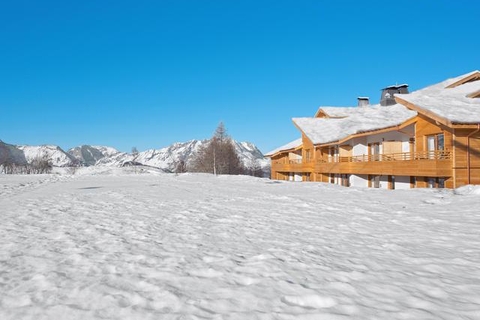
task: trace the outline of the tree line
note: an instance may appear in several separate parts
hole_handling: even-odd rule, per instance
[[[51,173],[53,167],[51,162],[47,155],[39,156],[35,158],[31,161],[29,163],[21,164],[16,163],[7,156],[0,153],[0,173],[7,174],[46,174]]]

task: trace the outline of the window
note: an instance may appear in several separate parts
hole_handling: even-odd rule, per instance
[[[380,144],[378,143],[372,143],[370,144],[369,145],[369,154],[372,162],[373,161],[379,161],[380,159]]]
[[[306,162],[310,162],[311,158],[311,156],[310,149],[306,149],[308,150],[305,150],[305,156]]]
[[[334,146],[329,148],[328,158],[328,162],[338,162],[338,146]]]
[[[445,188],[445,179],[443,178],[437,178],[437,188]]]
[[[392,176],[388,176],[389,189],[393,190],[394,188],[395,190],[395,176],[391,175]]]
[[[445,150],[444,134],[442,133],[443,134],[430,135],[426,137],[427,141],[427,145],[428,157],[430,159],[437,159],[441,157],[443,153],[441,151]]]
[[[415,176],[411,176],[410,179],[410,188],[415,188],[416,186],[416,178]]]
[[[378,188],[380,188],[380,176],[378,175],[370,175],[369,178],[369,187]]]
[[[346,174],[342,174],[341,177],[341,185],[345,187],[349,187],[350,185],[350,178],[349,180],[350,175]]]

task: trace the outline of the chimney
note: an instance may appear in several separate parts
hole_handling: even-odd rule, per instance
[[[382,89],[382,92],[380,101],[380,105],[383,106],[387,106],[396,104],[395,97],[394,99],[394,94],[407,94],[409,93],[408,88],[408,84],[403,84],[399,85],[393,85]]]
[[[358,102],[358,107],[367,107],[369,104],[369,97],[359,97],[357,98]]]

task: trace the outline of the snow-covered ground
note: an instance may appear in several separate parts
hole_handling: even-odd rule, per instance
[[[480,193],[478,188],[468,187],[458,190],[382,190],[349,188],[315,183],[292,183],[245,177],[188,174],[180,175],[153,173],[134,174],[119,168],[84,168],[75,175],[15,176],[0,175],[0,319],[348,319],[480,319]]]

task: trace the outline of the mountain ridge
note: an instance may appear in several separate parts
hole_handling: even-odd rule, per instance
[[[196,154],[201,147],[206,144],[209,140],[194,140],[196,139],[185,142],[177,142],[165,147],[158,149],[150,149],[140,152],[135,155],[131,153],[122,152],[112,147],[95,145],[83,145],[72,148],[66,151],[58,146],[52,145],[31,146],[23,145],[12,145],[0,141],[0,164],[7,161],[22,165],[28,163],[37,158],[48,158],[54,167],[85,166],[106,166],[119,167],[133,163],[159,168],[167,172],[174,172],[178,164],[183,161],[188,167],[192,162]],[[269,161],[257,147],[253,143],[247,142],[239,142],[232,139],[234,145],[238,155],[246,168],[251,168],[254,166],[260,166],[264,172],[268,173],[269,167]]]

